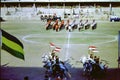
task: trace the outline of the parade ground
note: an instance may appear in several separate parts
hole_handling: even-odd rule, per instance
[[[107,63],[109,69],[113,69],[118,68],[118,61],[117,63],[118,57],[118,32],[120,29],[120,22],[111,22],[107,20],[100,21],[96,21],[97,23],[97,29],[93,30],[91,28],[87,30],[83,30],[79,32],[77,29],[71,32],[64,30],[57,32],[53,30],[47,30],[45,29],[46,21],[34,20],[6,20],[5,22],[1,22],[1,29],[2,29],[18,38],[23,44],[24,46],[24,52],[25,60],[22,60],[13,56],[7,52],[3,50],[1,50],[1,65],[5,67],[9,67],[7,72],[9,73],[10,69],[11,70],[20,72],[18,68],[19,68],[22,70],[28,70],[26,73],[32,73],[27,76],[33,76],[33,75],[32,74],[35,73],[36,75],[37,77],[34,79],[33,77],[29,80],[41,80],[38,76],[38,73],[36,73],[35,72],[39,71],[39,67],[43,72],[45,70],[41,68],[43,68],[42,57],[44,54],[48,54],[52,49],[50,46],[50,42],[54,43],[56,46],[61,48],[60,52],[56,52],[56,56],[57,54],[63,62],[64,61],[68,60],[69,65],[73,68],[76,68],[76,70],[83,67],[82,64],[81,62],[80,64],[80,58],[84,56],[88,56],[88,47],[92,45],[96,46],[98,52],[96,52],[93,54],[101,58],[99,59],[104,62]],[[10,75],[5,73],[3,74],[5,78],[5,76],[4,74],[9,77]],[[20,79],[15,79],[18,80],[22,80]],[[80,79],[83,80],[87,80],[85,79]],[[33,73],[32,72],[32,70],[34,70]],[[72,72],[74,72],[75,73],[73,69]],[[11,69],[14,68],[15,66],[15,69]],[[42,72],[41,75],[43,76]],[[1,69],[4,70],[4,69],[5,68]],[[28,71],[30,70],[31,68],[31,71]],[[15,76],[14,73],[13,76]],[[28,75],[23,75],[26,76]],[[113,80],[115,79],[110,79]],[[17,76],[17,72],[16,73]]]
[[[77,29],[71,32],[66,31],[65,29],[61,31],[57,32],[53,30],[46,30],[45,27],[46,22],[45,22],[38,20],[29,20],[25,21],[23,20],[17,21],[17,20],[11,21],[6,21],[1,23],[1,28],[6,31],[15,36],[23,43],[24,47],[24,53],[25,59],[24,61],[17,58],[11,55],[5,51],[3,50],[1,50],[1,64],[3,65],[7,63],[9,63],[8,66],[12,66],[31,67],[42,67],[42,57],[44,54],[48,54],[52,49],[50,46],[50,42],[54,43],[56,46],[61,48],[60,52],[55,53],[60,57],[60,58],[63,62],[64,61],[69,59],[70,64],[74,67],[82,67],[81,64],[77,63],[82,56],[88,56],[88,47],[91,45],[93,45],[97,47],[97,51],[99,51],[93,54],[100,57],[100,60],[104,60],[108,62],[109,69],[110,68],[117,68],[118,66],[118,61],[117,63],[118,55],[118,32],[120,28],[120,23],[118,22],[101,21],[97,21],[97,29],[93,30],[89,29],[87,30],[83,30],[79,32]]]

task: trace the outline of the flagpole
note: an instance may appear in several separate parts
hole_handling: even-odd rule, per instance
[[[12,35],[1,29],[2,39],[2,49],[6,51],[12,55],[18,58],[25,60],[24,53],[24,47],[21,41],[16,37]],[[4,44],[4,45],[3,46],[3,44]],[[12,45],[11,46],[11,44],[12,44]],[[14,47],[15,46],[17,47]],[[6,49],[6,47],[7,47],[7,48]],[[16,52],[15,53],[15,51],[16,51]]]
[[[49,49],[51,53],[51,47],[49,45]]]
[[[120,68],[120,30],[118,33],[118,68]]]
[[[49,42],[49,46],[50,54],[52,52],[50,44],[52,42]]]
[[[0,28],[0,45],[2,49],[2,32]]]
[[[55,45],[54,43],[49,42],[49,46],[50,44],[49,49],[51,52],[55,49]],[[54,47],[54,49],[51,49],[51,46]]]

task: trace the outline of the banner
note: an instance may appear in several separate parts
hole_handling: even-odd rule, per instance
[[[3,30],[1,30],[0,31],[2,31],[2,49],[6,51],[16,57],[24,60],[24,53],[23,48],[24,48],[22,43],[21,43],[19,39],[18,39],[14,36],[10,34]]]

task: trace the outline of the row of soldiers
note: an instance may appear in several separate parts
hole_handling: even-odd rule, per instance
[[[86,30],[90,28],[91,26],[92,30],[93,30],[97,28],[97,24],[95,20],[91,21],[93,22],[91,24],[87,19],[84,23],[83,20],[80,20],[78,23],[76,20],[70,21],[69,18],[66,22],[66,24],[64,20],[61,20],[60,23],[57,19],[55,22],[52,22],[52,20],[49,20],[46,25],[46,30],[50,30],[51,29],[56,30],[56,32],[60,31],[64,29],[68,30],[70,32],[76,29],[78,29],[78,31],[80,31],[84,29]]]
[[[47,21],[48,23],[49,20],[54,21],[58,20],[61,21],[61,17],[56,15],[55,13],[52,15],[41,15],[40,18],[41,21]]]

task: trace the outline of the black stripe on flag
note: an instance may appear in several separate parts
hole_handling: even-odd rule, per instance
[[[16,43],[22,47],[23,49],[23,44],[15,37],[3,30],[2,31],[2,36],[3,36],[12,41]]]
[[[16,57],[24,60],[24,57],[23,44],[19,41],[20,40],[8,33],[3,30],[1,30],[2,32],[2,49],[10,53],[11,54]]]

